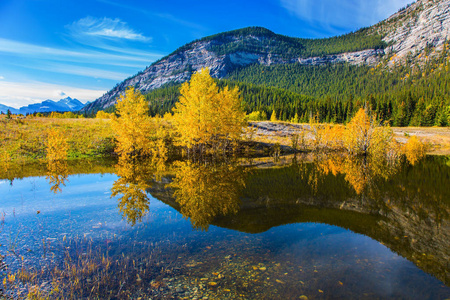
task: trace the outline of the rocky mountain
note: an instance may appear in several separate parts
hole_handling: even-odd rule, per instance
[[[401,10],[389,18],[369,28],[365,28],[343,36],[324,39],[306,39],[294,38],[276,34],[266,29],[258,27],[247,28],[223,33],[204,38],[185,45],[166,57],[154,63],[146,69],[116,85],[113,89],[83,109],[87,111],[104,109],[114,104],[117,98],[128,86],[132,86],[144,93],[168,84],[179,83],[188,80],[193,72],[205,67],[209,68],[212,76],[216,78],[225,78],[231,71],[253,64],[267,65],[296,63],[306,65],[320,65],[346,62],[353,65],[376,65],[382,60],[390,59],[389,64],[394,64],[400,60],[404,61],[408,58],[412,58],[418,61],[429,55],[420,56],[426,50],[440,51],[450,36],[450,0],[420,0]]]
[[[15,114],[19,113],[19,110],[12,107],[7,106],[2,104],[0,104],[0,113],[4,113],[6,114],[9,109],[11,113]]]
[[[55,111],[60,112],[75,111],[79,111],[86,105],[79,101],[79,100],[68,97],[58,101],[46,100],[40,103],[36,103],[21,107],[21,108],[17,109],[0,104],[0,111],[6,113],[8,109],[15,114],[24,114],[38,112],[50,112]]]
[[[436,51],[440,51],[445,43],[450,37],[450,0],[423,0],[418,1],[406,8],[398,12],[386,20],[381,22],[373,27],[374,31],[384,36],[383,40],[391,46],[384,50],[387,55],[394,54],[398,57],[403,58],[409,55],[416,56],[420,55],[426,48]]]

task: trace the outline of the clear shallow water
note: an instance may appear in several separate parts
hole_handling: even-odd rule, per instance
[[[244,172],[239,168],[216,166],[211,170],[198,165],[181,166],[182,173],[169,174],[156,180],[151,175],[147,183],[148,211],[131,227],[129,218],[139,205],[139,197],[110,197],[112,187],[120,177],[114,174],[67,175],[67,180],[59,193],[52,193],[47,177],[28,177],[12,181],[0,180],[1,210],[3,214],[0,250],[11,270],[47,271],[41,272],[40,289],[50,291],[51,279],[68,280],[79,278],[81,283],[70,293],[66,285],[67,298],[130,298],[147,297],[167,299],[175,298],[244,299],[310,299],[348,298],[443,299],[450,297],[449,278],[448,188],[450,170],[445,160],[430,158],[417,166],[404,166],[388,178],[380,179],[370,170],[355,180],[347,178],[344,172],[324,172],[324,161],[291,162],[274,168],[259,168]],[[50,270],[56,266],[63,271],[66,263],[83,271],[72,277],[66,272],[56,274]],[[178,177],[178,189],[187,189],[174,198],[172,189],[165,185]],[[136,177],[117,172],[130,180],[128,187],[141,184]],[[118,204],[126,200],[126,209],[119,211]],[[192,189],[192,186],[206,186],[207,190]],[[225,190],[234,197],[224,197]],[[361,190],[360,182],[367,182]],[[190,217],[186,219],[179,211]],[[224,188],[209,188],[213,185]]]

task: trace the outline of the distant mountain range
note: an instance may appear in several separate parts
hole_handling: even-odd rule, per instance
[[[18,109],[4,105],[0,104],[0,112],[7,113],[8,109],[14,114],[24,114],[38,112],[51,112],[56,111],[56,112],[79,111],[86,105],[79,101],[79,100],[68,97],[58,101],[46,100],[40,103],[36,103],[28,105],[29,106],[24,106]]]

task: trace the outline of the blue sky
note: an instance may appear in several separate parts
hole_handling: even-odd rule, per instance
[[[377,23],[412,1],[408,0],[304,0],[198,1],[77,0],[0,0],[0,104],[18,107],[48,99],[57,100],[69,96],[85,102],[94,100],[110,89],[117,83],[143,69],[156,60],[172,52],[181,46],[195,39],[221,32],[249,26],[261,26],[281,34],[297,37],[316,38],[338,35]]]

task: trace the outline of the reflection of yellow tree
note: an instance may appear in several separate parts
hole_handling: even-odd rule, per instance
[[[129,156],[121,156],[116,167],[116,173],[119,177],[113,184],[111,198],[120,195],[118,207],[123,216],[130,224],[134,225],[142,219],[142,217],[146,215],[149,209],[149,199],[146,190],[153,175],[153,168],[154,162],[150,160],[146,161],[135,161],[127,157]]]
[[[51,186],[51,191],[55,192],[53,193],[61,192],[61,185],[65,185],[68,175],[67,161],[68,149],[69,149],[66,136],[63,132],[55,129],[53,129],[48,132],[47,144],[46,151],[47,149],[48,169],[47,178]]]
[[[61,185],[64,186],[67,180],[68,174],[68,170],[67,161],[65,160],[50,160],[48,161],[47,170],[47,174],[46,178],[49,182],[50,186],[50,190],[55,193],[60,192],[61,192]]]
[[[244,186],[244,171],[233,164],[208,164],[193,163],[189,161],[187,162],[176,162],[177,169],[175,178],[169,186],[175,189],[174,195],[181,208],[181,212],[186,218],[190,218],[192,225],[196,228],[201,228],[207,230],[209,225],[216,216],[237,213],[240,202],[239,195],[241,190]]]
[[[378,157],[365,157],[343,156],[333,156],[320,160],[317,164],[318,169],[322,172],[323,175],[333,174],[335,176],[339,173],[344,175],[346,180],[354,189],[357,194],[362,194],[365,189],[367,188],[369,192],[373,192],[375,188],[374,183],[376,179],[382,179],[387,180],[399,170],[399,160],[394,160],[390,161],[385,159],[381,159]]]

